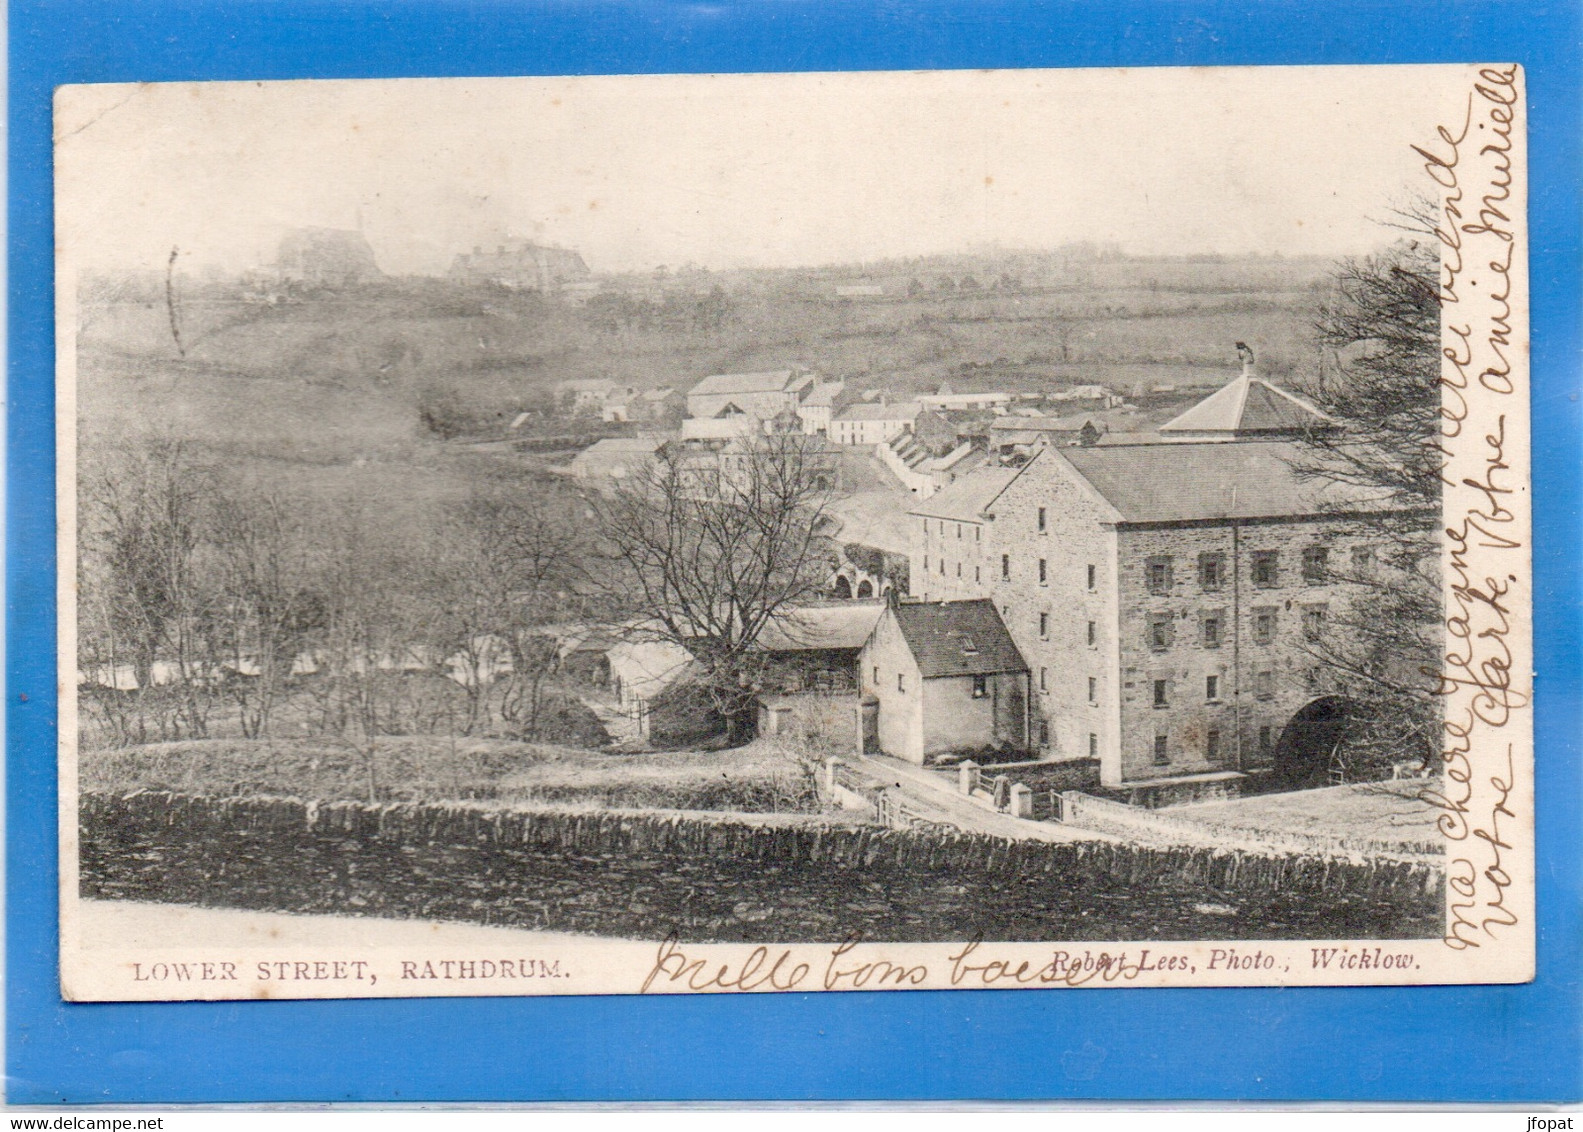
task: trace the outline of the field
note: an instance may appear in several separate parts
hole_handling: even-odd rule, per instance
[[[1434,827],[1440,812],[1418,796],[1426,788],[1423,782],[1402,781],[1359,784],[1256,796],[1241,799],[1173,807],[1168,812],[1172,819],[1197,822],[1221,831],[1274,834],[1287,834],[1357,843],[1369,842],[1404,847],[1422,846],[1437,852],[1439,840]]]
[[[490,800],[506,803],[553,803],[560,807],[731,810],[754,813],[818,811],[810,771],[794,755],[762,741],[731,750],[637,755],[597,752],[537,744],[424,736],[384,738],[377,746],[374,769],[375,794],[380,801]],[[215,797],[274,795],[321,801],[370,799],[369,764],[363,753],[348,744],[324,740],[258,740],[220,739],[165,743],[118,749],[83,751],[80,756],[81,790],[120,794],[152,789]]]

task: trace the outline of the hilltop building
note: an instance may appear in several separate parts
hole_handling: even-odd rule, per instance
[[[451,278],[471,283],[489,283],[515,290],[548,292],[587,285],[591,273],[580,254],[572,250],[517,240],[499,244],[492,252],[476,245],[471,253],[456,255],[449,272]]]
[[[370,245],[361,231],[309,227],[290,230],[279,243],[274,271],[282,281],[334,288],[338,288],[370,282],[383,278]]]

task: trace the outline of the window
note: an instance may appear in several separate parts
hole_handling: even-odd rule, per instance
[[[940,520],[938,526],[939,524],[939,535],[943,538],[945,534],[945,524],[944,520]]]
[[[1097,678],[1093,677],[1089,677],[1087,681],[1088,689],[1088,701],[1091,705],[1097,702]]]
[[[1199,556],[1199,580],[1201,588],[1206,591],[1219,591],[1224,584],[1225,566],[1225,555],[1218,553],[1204,553]]]
[[[1039,635],[1040,639],[1048,639],[1049,627],[1049,614],[1046,612],[1041,612],[1038,617]]]
[[[1038,578],[1039,584],[1043,585],[1047,584],[1048,579],[1047,564],[1047,560],[1041,557],[1038,561]]]
[[[1045,507],[1039,507],[1037,513],[1037,529],[1039,533],[1046,533],[1047,529],[1047,512]]]
[[[1041,667],[1039,671],[1039,687],[1041,692],[1048,692],[1047,668]]]
[[[1274,694],[1273,677],[1273,672],[1269,670],[1261,670],[1254,675],[1254,693],[1257,700],[1271,700]]]
[[[960,578],[962,575],[962,564],[960,561],[956,564],[955,571],[956,577]]]
[[[1259,727],[1258,738],[1258,745],[1260,754],[1267,757],[1273,753],[1272,728],[1267,725]]]
[[[1205,751],[1207,761],[1214,763],[1221,761],[1221,734],[1219,730],[1211,729],[1206,732]]]
[[[975,540],[974,538],[975,543],[981,541],[982,528],[978,526],[974,526]]]
[[[1278,551],[1254,551],[1251,557],[1251,581],[1256,587],[1269,588],[1278,584]]]
[[[1148,559],[1146,563],[1146,585],[1151,594],[1168,594],[1172,587],[1172,566],[1170,557],[1160,556]]]
[[[927,539],[929,531],[928,523],[927,519],[922,520],[923,529],[923,533],[925,538]]]
[[[1253,611],[1253,637],[1256,644],[1269,644],[1274,640],[1276,627],[1276,611],[1272,608],[1260,608]]]
[[[927,572],[929,568],[929,558],[926,554],[923,557],[923,571]]]
[[[1154,765],[1161,766],[1168,765],[1169,761],[1168,746],[1168,737],[1164,734],[1157,734],[1154,739],[1153,760]]]
[[[1087,589],[1091,592],[1096,590],[1097,586],[1097,567],[1091,564],[1087,566]]]
[[[1302,621],[1304,636],[1311,640],[1317,640],[1323,635],[1327,610],[1325,605],[1312,605],[1304,607],[1302,615]]]
[[[987,677],[984,675],[973,675],[972,699],[984,698],[987,694]]]
[[[1157,708],[1164,708],[1169,706],[1168,697],[1169,680],[1157,679],[1153,681],[1153,706]]]
[[[1039,744],[1040,748],[1047,748],[1050,744],[1050,734],[1048,721],[1041,720],[1039,726],[1038,732]]]
[[[902,673],[897,673],[897,689],[898,693],[905,694],[906,690],[905,681],[905,675]]]
[[[1096,733],[1089,733],[1088,740],[1088,749],[1089,757],[1093,759],[1098,757],[1098,738]]]
[[[962,537],[962,526],[959,522],[956,525],[956,537],[959,541]]]
[[[974,579],[975,583],[981,582],[981,567],[975,565],[974,570]]]
[[[1221,615],[1217,612],[1204,615],[1202,622],[1202,643],[1205,648],[1219,648],[1221,644],[1221,628],[1222,624]]]
[[[1371,547],[1355,547],[1351,553],[1352,570],[1355,576],[1366,577],[1372,574],[1374,565],[1374,554]]]
[[[1097,643],[1097,623],[1090,620],[1087,624],[1087,642],[1089,646],[1095,646]]]
[[[1218,675],[1208,675],[1206,678],[1206,701],[1213,703],[1219,701],[1219,679]]]
[[[1009,579],[1010,575],[1010,560],[1009,555],[1003,554],[1001,560],[1001,570],[1003,579]]]
[[[1302,567],[1304,582],[1311,584],[1325,583],[1328,575],[1328,551],[1326,547],[1316,546],[1305,548],[1302,555]]]
[[[939,562],[939,572],[941,576],[946,576],[946,560],[942,557]]]
[[[1164,651],[1170,647],[1172,623],[1170,613],[1154,613],[1149,615],[1148,636],[1148,646],[1155,651]]]
[[[876,665],[872,671],[872,684],[877,687],[880,681],[879,669]]]

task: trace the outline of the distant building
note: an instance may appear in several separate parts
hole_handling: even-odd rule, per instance
[[[936,393],[921,395],[915,399],[925,408],[953,410],[990,410],[1010,404],[1013,399],[1012,394],[1005,392],[955,393],[948,384],[942,383]]]
[[[656,438],[605,438],[578,453],[563,470],[565,474],[598,486],[612,486],[643,472],[652,465],[664,442]]]
[[[1019,449],[1032,449],[1043,446],[1067,446],[1094,445],[1104,435],[1105,426],[1091,417],[1083,416],[1057,417],[1029,417],[1009,415],[997,419],[990,425],[991,443],[995,450],[1004,455]]]
[[[784,408],[794,408],[817,380],[811,373],[794,369],[771,371],[709,375],[687,392],[687,413],[692,419],[744,415],[763,421],[769,420]]]
[[[862,403],[849,406],[836,415],[831,424],[830,438],[838,444],[851,445],[874,445],[885,444],[902,433],[910,431],[922,408],[917,401],[891,403]]]
[[[834,414],[854,399],[847,391],[846,383],[838,381],[824,382],[816,380],[796,406],[796,412],[802,423],[803,431],[811,435],[829,435]]]
[[[951,602],[904,602],[886,610],[864,648],[860,662],[863,693],[878,702],[875,739],[881,751],[920,765],[931,756],[989,745],[1026,748],[1030,693],[1029,668],[991,601],[983,599]]]
[[[291,230],[283,237],[277,251],[275,270],[282,281],[336,288],[365,283],[383,278],[370,245],[360,231],[310,227]]]
[[[525,241],[511,241],[498,245],[492,252],[479,247],[455,257],[449,272],[451,278],[472,283],[490,283],[516,290],[550,292],[573,286],[584,292],[591,273],[579,253],[569,249],[540,245]]]

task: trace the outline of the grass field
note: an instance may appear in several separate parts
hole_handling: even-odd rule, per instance
[[[1234,800],[1178,806],[1166,811],[1173,820],[1190,820],[1215,829],[1277,835],[1295,834],[1303,837],[1360,843],[1371,842],[1408,848],[1437,846],[1439,839],[1434,826],[1440,812],[1418,796],[1426,788],[1423,782],[1404,781],[1359,784],[1256,796]]]
[[[510,803],[550,802],[564,806],[732,810],[744,812],[810,812],[819,809],[808,772],[795,756],[765,742],[717,752],[617,754],[517,742],[424,736],[383,738],[375,751],[374,792],[380,801],[423,801],[485,799]],[[153,744],[129,748],[83,751],[80,756],[81,790],[120,793],[146,789],[212,796],[283,795],[325,801],[370,799],[369,763],[362,753],[349,745],[320,740],[254,740],[222,739]]]

